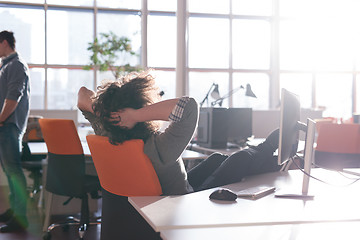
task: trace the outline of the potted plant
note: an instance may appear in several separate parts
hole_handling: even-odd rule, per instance
[[[101,71],[106,71],[110,70],[117,80],[120,76],[133,71],[137,71],[141,69],[139,66],[131,66],[128,62],[118,66],[115,65],[117,61],[121,58],[125,59],[128,55],[133,56],[137,54],[132,50],[131,41],[128,37],[119,37],[114,33],[110,31],[109,33],[100,33],[100,38],[95,38],[94,41],[89,43],[88,50],[92,53],[90,57],[91,63],[85,66],[83,69],[88,70],[95,68]]]

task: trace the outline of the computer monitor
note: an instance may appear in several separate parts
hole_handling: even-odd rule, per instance
[[[222,149],[226,148],[227,144],[228,125],[227,122],[227,108],[200,108],[199,119],[197,131],[197,141],[198,145],[204,147],[209,148]]]
[[[286,166],[290,159],[291,159],[296,155],[299,141],[299,131],[301,130],[306,132],[305,146],[304,151],[304,172],[302,189],[301,193],[293,189],[292,193],[281,193],[275,195],[278,197],[301,198],[311,198],[314,196],[308,195],[309,183],[311,167],[313,162],[314,150],[314,146],[316,134],[316,125],[314,121],[308,118],[306,124],[299,122],[300,114],[300,101],[297,95],[282,88],[280,128],[278,156],[278,164]]]
[[[286,90],[287,89],[282,89],[281,96],[280,122],[279,136],[278,159],[278,164],[281,165],[285,164],[288,160],[295,156],[298,146],[299,139],[300,109],[300,102],[299,97],[295,94]]]
[[[233,143],[237,145],[245,143],[248,137],[252,136],[252,108],[213,108],[200,108],[199,120],[198,124],[197,133],[197,142],[199,146],[210,148],[219,149],[223,149],[227,148],[227,143]]]
[[[227,140],[229,143],[240,144],[240,145],[245,143],[246,142],[248,138],[252,136],[252,108],[228,108],[227,118],[228,120],[228,129]]]

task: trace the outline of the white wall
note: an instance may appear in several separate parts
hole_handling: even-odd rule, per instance
[[[45,118],[60,119],[72,119],[74,122],[76,127],[77,125],[78,127],[78,110],[76,109],[72,109],[74,110],[30,110],[30,115],[32,115],[41,116]]]

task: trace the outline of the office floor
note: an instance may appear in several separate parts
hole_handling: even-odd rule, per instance
[[[42,226],[43,218],[42,212],[37,208],[37,199],[29,200],[28,207],[28,211],[29,227],[26,232],[18,233],[0,233],[0,240],[42,240],[43,238]],[[69,230],[65,232],[60,228],[55,228],[52,232],[51,236],[51,240],[72,240],[79,239],[78,235],[77,228],[72,226]],[[8,197],[8,186],[0,186],[0,213],[4,212],[9,206],[7,197]],[[86,233],[83,240],[100,240],[100,225],[96,226],[91,226]],[[64,219],[64,216],[55,216],[52,220],[56,221]]]

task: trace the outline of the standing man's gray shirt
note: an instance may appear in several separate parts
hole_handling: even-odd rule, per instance
[[[19,56],[16,52],[3,59],[2,64],[0,68],[0,109],[2,109],[5,99],[14,100],[18,102],[18,105],[14,112],[6,119],[5,123],[14,123],[21,132],[24,132],[26,127],[29,110],[29,98],[30,94],[29,73],[27,65]]]

